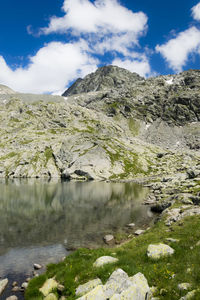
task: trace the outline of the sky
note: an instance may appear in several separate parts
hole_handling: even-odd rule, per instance
[[[112,64],[122,67],[146,77],[170,74],[174,74],[189,69],[200,69],[200,2],[196,0],[170,0],[166,1],[150,0],[38,0],[2,0],[0,4],[0,84],[5,84],[18,92],[60,94],[76,79],[94,71],[99,67]]]

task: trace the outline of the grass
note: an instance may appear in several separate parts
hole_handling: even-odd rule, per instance
[[[0,157],[0,160],[3,160],[12,158],[18,155],[18,153],[12,152],[10,152],[10,153],[4,156]]]
[[[182,226],[176,224],[170,229],[173,231],[167,231],[167,227],[164,225],[163,221],[159,221],[154,227],[141,236],[134,238],[129,242],[117,248],[102,248],[93,250],[85,249],[79,249],[66,258],[62,263],[49,265],[45,274],[31,280],[25,295],[25,299],[30,300],[43,299],[38,289],[40,288],[47,278],[55,277],[59,282],[65,286],[63,294],[69,300],[75,299],[75,290],[77,286],[97,277],[105,283],[113,271],[117,268],[121,268],[131,276],[138,272],[142,272],[148,280],[149,286],[156,286],[158,289],[157,295],[161,299],[171,300],[178,299],[187,293],[178,290],[177,286],[179,283],[188,282],[192,284],[192,289],[198,289],[200,285],[200,274],[199,270],[200,260],[200,246],[195,245],[200,239],[200,218],[196,216],[185,218]],[[167,236],[181,240],[177,243],[167,243],[174,248],[175,252],[172,256],[155,261],[149,259],[146,254],[147,247],[151,243],[155,243],[166,242]],[[94,268],[93,264],[96,259],[104,255],[111,255],[116,257],[120,260],[115,264],[107,265],[101,268]],[[200,299],[200,291],[199,289],[193,299]],[[160,295],[160,289],[166,289],[165,294]],[[189,267],[191,272],[186,272]]]
[[[50,147],[47,147],[45,150],[44,154],[45,156],[45,167],[50,159],[51,158],[52,158],[53,151],[52,150]]]

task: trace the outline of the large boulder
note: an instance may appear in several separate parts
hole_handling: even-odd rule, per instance
[[[115,300],[147,300],[151,299],[152,294],[149,287],[146,279],[143,274],[139,273],[131,277],[127,276],[129,275],[121,269],[116,269],[111,275],[105,285],[98,285],[91,291],[86,294],[77,300],[102,300],[106,299]],[[92,281],[88,283],[89,285]]]
[[[99,285],[102,285],[102,283],[100,279],[98,278],[93,280],[92,280],[82,285],[79,285],[76,290],[76,296],[80,296],[84,295],[92,290]]]
[[[107,298],[104,292],[104,289],[102,285],[99,285],[96,287],[91,291],[85,295],[77,299],[78,300],[107,300]]]

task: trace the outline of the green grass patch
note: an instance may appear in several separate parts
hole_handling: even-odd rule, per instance
[[[196,216],[184,219],[183,225],[175,224],[170,232],[161,220],[153,228],[141,236],[134,238],[129,242],[117,248],[109,248],[104,249],[102,248],[93,250],[85,249],[79,249],[66,258],[62,263],[49,265],[45,274],[31,281],[27,290],[25,299],[32,300],[38,295],[39,298],[38,290],[42,285],[46,278],[54,277],[66,287],[62,294],[69,300],[75,299],[75,290],[77,286],[97,277],[105,283],[113,271],[117,268],[121,268],[131,276],[141,271],[147,279],[150,286],[156,286],[158,289],[157,295],[161,299],[171,300],[178,299],[187,293],[178,290],[177,286],[179,283],[188,282],[192,284],[192,289],[198,289],[200,285],[200,274],[199,270],[200,260],[200,246],[195,245],[200,239],[200,218]],[[166,237],[170,237],[181,240],[177,243],[167,243],[174,248],[175,252],[172,256],[155,261],[148,258],[146,254],[147,248],[149,244],[154,243],[166,242]],[[93,264],[96,259],[104,255],[111,255],[116,257],[120,260],[115,264],[110,264],[100,268],[94,268]],[[200,299],[200,291],[198,291],[194,299]],[[165,295],[160,295],[161,288],[166,290]],[[192,272],[187,272],[189,267]]]
[[[4,156],[0,157],[0,160],[4,160],[12,158],[18,155],[18,154],[14,152],[10,152],[10,153]]]
[[[51,158],[52,158],[53,151],[52,150],[50,147],[47,147],[45,150],[44,154],[45,156],[45,167],[50,159]]]

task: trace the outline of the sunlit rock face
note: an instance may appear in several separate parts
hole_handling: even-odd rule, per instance
[[[37,177],[94,180],[110,180],[130,179],[154,175],[176,173],[181,167],[183,171],[192,166],[196,166],[198,152],[200,148],[200,128],[199,124],[200,116],[200,70],[189,70],[176,75],[168,75],[145,79],[124,69],[113,66],[107,66],[99,69],[95,72],[78,81],[64,93],[64,97],[45,95],[15,94],[5,87],[1,90],[0,85],[0,177],[18,178],[25,177],[31,178]],[[157,154],[164,153],[161,164],[159,163]],[[194,157],[190,157],[195,153]]]

